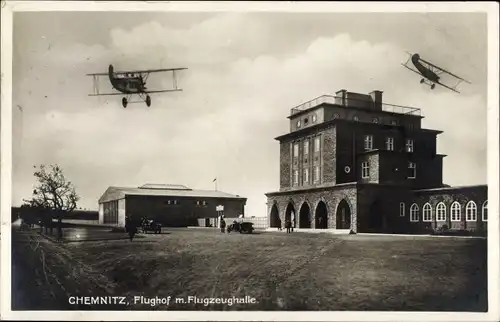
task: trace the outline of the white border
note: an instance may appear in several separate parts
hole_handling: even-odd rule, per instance
[[[499,102],[499,55],[498,4],[494,2],[417,2],[410,3],[380,2],[323,2],[319,3],[307,2],[148,2],[35,1],[2,1],[1,20],[1,70],[2,74],[1,93],[1,192],[0,196],[1,218],[1,262],[0,278],[1,318],[15,320],[21,319],[44,320],[143,320],[147,321],[160,320],[216,320],[225,321],[240,320],[244,315],[246,320],[304,321],[308,320],[323,321],[384,321],[388,320],[407,321],[443,320],[450,321],[500,321],[498,306],[499,300],[499,231],[498,192]],[[170,311],[145,313],[138,311],[112,312],[95,311],[91,312],[81,311],[11,311],[10,306],[11,283],[10,216],[12,180],[11,174],[12,166],[12,27],[14,11],[199,11],[269,11],[292,12],[467,12],[488,12],[488,144],[487,155],[489,216],[488,227],[488,279],[489,313],[382,312],[252,312],[245,314],[234,312],[192,311],[186,312]]]

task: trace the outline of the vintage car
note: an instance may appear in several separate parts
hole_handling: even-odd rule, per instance
[[[229,233],[232,231],[236,231],[240,233],[253,233],[254,230],[253,223],[249,222],[234,222],[227,227],[227,232]]]

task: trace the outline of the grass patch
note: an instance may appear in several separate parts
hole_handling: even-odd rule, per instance
[[[83,263],[87,268],[77,277],[84,280],[89,273],[100,275],[101,287],[116,296],[175,297],[185,299],[189,296],[226,298],[250,296],[257,299],[257,304],[212,305],[173,303],[168,306],[133,305],[129,309],[210,310],[360,310],[437,311],[487,311],[486,256],[486,240],[474,239],[423,237],[266,233],[252,235],[222,234],[214,230],[174,229],[169,234],[155,235],[151,234],[134,241],[123,240],[82,243],[59,244],[57,252],[64,253],[64,265],[58,264],[64,270],[71,272]]]

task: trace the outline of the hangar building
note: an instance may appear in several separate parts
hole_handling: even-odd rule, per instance
[[[280,190],[266,194],[268,201],[268,218],[270,227],[282,226],[285,220],[291,220],[296,228],[323,229],[327,228],[351,230],[356,232],[405,233],[422,233],[443,229],[476,231],[482,234],[486,234],[488,207],[487,185],[452,187],[442,184],[443,155],[437,153],[437,137],[443,131],[421,128],[421,109],[382,103],[382,91],[374,91],[367,95],[340,90],[333,96],[322,96],[291,109],[290,122],[290,132],[276,138],[280,143]]]
[[[114,187],[109,187],[99,200],[99,223],[107,225],[124,226],[126,216],[137,218],[145,217],[156,220],[166,226],[174,227],[197,226],[216,226],[217,213],[216,207],[220,205],[224,206],[224,216],[229,217],[237,217],[244,213],[244,209],[247,199],[240,196],[213,190],[194,190],[182,185],[156,184],[146,184],[138,188]]]

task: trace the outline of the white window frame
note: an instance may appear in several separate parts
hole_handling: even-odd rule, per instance
[[[436,221],[442,222],[446,221],[446,205],[442,202],[440,202],[436,207]]]
[[[477,205],[474,201],[470,200],[466,205],[466,221],[469,222],[476,222],[477,220]]]
[[[419,222],[419,208],[417,204],[415,203],[413,203],[410,208],[410,221],[413,222]]]
[[[413,169],[413,176],[408,175],[408,179],[416,179],[416,163],[412,162],[409,162],[408,165],[408,169]]]
[[[432,207],[429,202],[423,205],[423,222],[432,222]]]
[[[370,176],[370,166],[368,161],[364,162],[363,161],[361,165],[362,169],[362,178],[365,179],[369,178]]]
[[[304,153],[303,151],[304,156],[308,155],[309,153],[309,141],[307,138],[304,142]]]
[[[483,203],[482,208],[482,220],[483,222],[487,222],[488,220],[487,216],[488,208],[488,200],[487,200]],[[485,216],[485,212],[486,214],[486,219]]]
[[[400,217],[404,217],[405,215],[405,204],[404,202],[400,202],[399,207],[399,209]]]
[[[293,183],[294,185],[298,185],[299,177],[298,170],[294,170],[293,177]]]
[[[452,222],[460,222],[461,220],[461,206],[459,202],[455,201],[451,204],[450,209],[450,218]],[[456,207],[454,206],[458,206],[458,208]]]
[[[406,152],[414,152],[414,143],[413,139],[406,139],[405,148]]]
[[[317,153],[315,152],[320,152],[320,137],[315,137],[314,140],[314,152]]]
[[[319,166],[314,166],[314,170],[313,179],[314,183],[318,183],[320,178],[319,179],[320,175],[320,171]]]
[[[310,169],[306,168],[304,170],[304,183],[307,183],[308,185],[309,181],[309,170]]]
[[[386,150],[390,151],[394,151],[394,138],[392,137],[387,137],[386,140]]]
[[[367,150],[373,150],[373,135],[365,135],[364,138],[364,149]]]
[[[296,125],[298,129],[299,128],[301,127],[301,120],[300,119],[298,120],[297,121]]]

